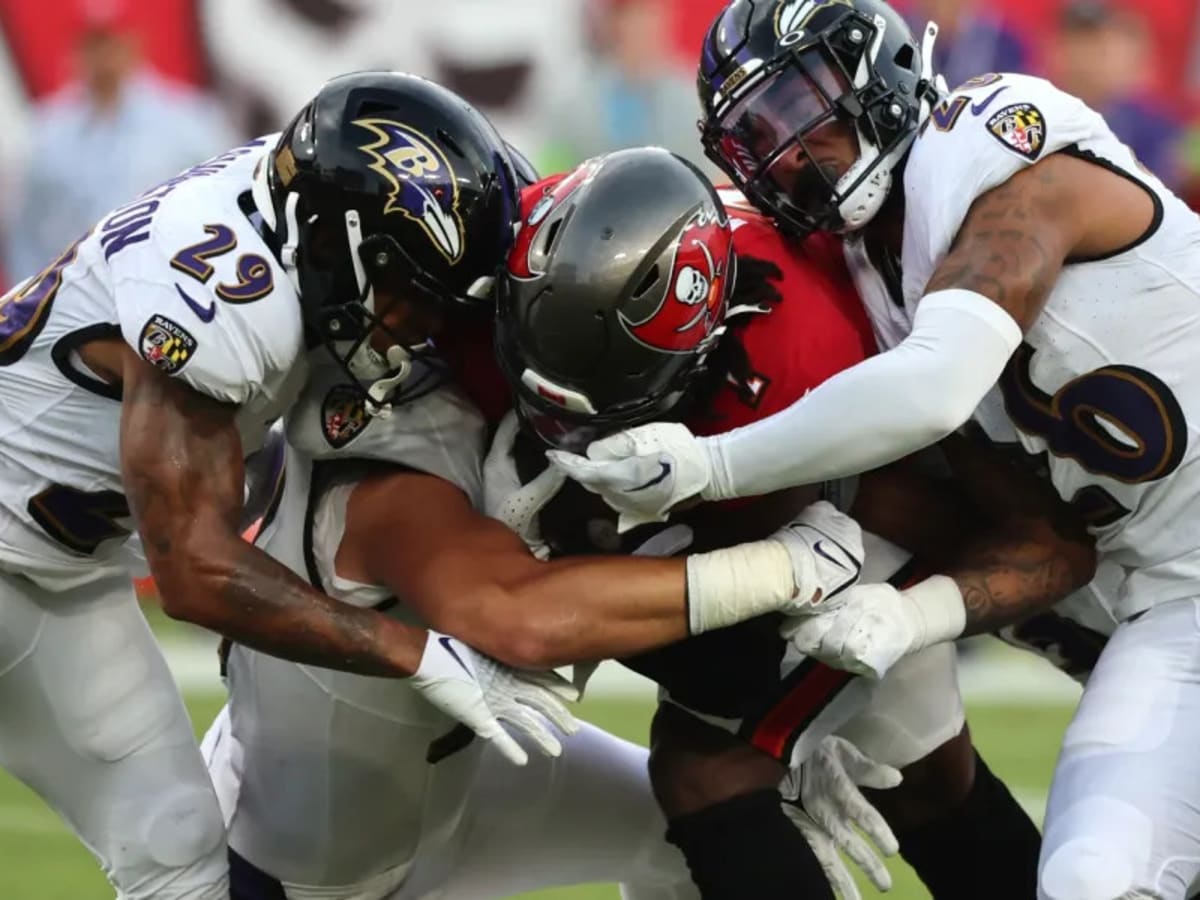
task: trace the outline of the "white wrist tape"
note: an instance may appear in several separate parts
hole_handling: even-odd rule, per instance
[[[965,606],[961,592],[954,579],[944,575],[935,575],[901,592],[901,598],[911,603],[915,621],[923,630],[917,645],[913,647],[913,651],[953,640],[961,636],[966,624]]]
[[[776,540],[763,540],[688,557],[686,570],[689,608],[689,624],[692,635],[723,627],[764,614],[777,611],[788,605],[796,591],[792,559],[787,549]]]

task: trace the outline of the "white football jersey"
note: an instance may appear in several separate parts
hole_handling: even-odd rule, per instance
[[[281,660],[237,646],[229,659],[230,704],[234,734],[245,752],[241,790],[232,828],[233,844],[260,865],[290,881],[312,884],[346,884],[385,869],[399,883],[422,842],[447,840],[453,834],[469,798],[481,741],[433,767],[425,761],[431,743],[455,731],[457,722],[434,708],[404,680],[366,677]],[[438,373],[418,363],[407,385],[408,402],[396,403],[387,417],[367,417],[360,394],[348,386],[340,368],[314,354],[311,379],[285,420],[289,444],[272,442],[253,464],[269,471],[255,474],[278,486],[256,544],[332,597],[357,606],[379,608],[406,622],[424,624],[384,587],[357,583],[336,574],[335,559],[344,531],[348,498],[364,471],[363,460],[385,461],[447,479],[474,500],[480,496],[485,430],[483,418],[455,388],[441,384]]]
[[[1041,79],[1009,74],[974,78],[938,105],[913,147],[904,177],[905,215],[900,289],[891,288],[871,265],[860,240],[847,241],[847,256],[882,349],[893,347],[909,333],[916,306],[977,197],[1054,152],[1068,152],[1118,173],[1141,186],[1154,201],[1156,216],[1146,233],[1132,245],[1100,259],[1073,261],[1064,268],[1039,319],[974,417],[994,442],[1018,444],[1031,455],[1048,454],[1049,474],[1059,494],[1083,513],[1107,562],[1123,568],[1121,583],[1096,593],[1120,621],[1155,604],[1197,594],[1200,575],[1200,453],[1196,439],[1200,403],[1200,219],[1141,165],[1095,111]]]
[[[293,401],[306,375],[299,296],[253,224],[250,191],[254,169],[274,140],[265,137],[198,165],[109,214],[40,273],[24,281],[0,299],[0,507],[0,566],[65,584],[92,576],[98,561],[110,562],[131,528],[122,489],[119,454],[120,392],[88,371],[75,350],[90,339],[120,335],[142,358],[208,396],[239,405],[238,424],[247,454],[259,447],[267,427]]]

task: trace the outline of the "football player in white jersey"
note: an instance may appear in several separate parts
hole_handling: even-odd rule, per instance
[[[677,852],[663,839],[666,827],[649,787],[646,752],[586,725],[562,745],[521,703],[571,724],[553,696],[527,689],[496,714],[517,724],[557,761],[538,759],[518,774],[503,769],[490,749],[464,745],[450,718],[427,704],[404,681],[387,681],[279,659],[236,644],[229,657],[230,716],[217,722],[206,741],[215,783],[227,789],[233,897],[497,897],[562,883],[623,881],[629,897],[695,897],[695,889]],[[754,613],[753,606],[729,594],[730,578],[718,577],[723,558],[763,582],[781,545],[772,540],[692,557],[690,609],[666,560],[593,557],[540,562],[512,530],[480,513],[483,417],[444,381],[446,363],[428,355],[414,361],[385,418],[368,416],[365,399],[337,366],[316,364],[300,400],[288,413],[286,466],[267,480],[279,484],[279,499],[266,518],[258,543],[279,561],[344,603],[385,610],[399,621],[451,631],[508,664],[534,669],[637,653]],[[820,541],[846,565],[827,564],[825,594],[848,582],[862,561],[856,524],[829,507],[801,517],[780,539]],[[690,213],[718,200],[701,174],[679,162],[653,184],[662,217],[685,223]],[[564,480],[553,469],[526,487],[493,480],[491,509],[528,538],[539,494]],[[474,328],[490,333],[490,317],[474,323],[444,303],[424,306],[419,322],[443,350]],[[846,809],[866,804],[830,774],[839,757],[827,758],[823,786]],[[491,684],[495,664],[475,662],[482,683]],[[722,215],[715,227],[727,252],[729,227]],[[715,302],[717,328],[725,306],[723,281]],[[872,768],[851,753],[848,767]],[[796,577],[787,561],[787,597]],[[835,543],[854,545],[848,561]],[[568,686],[549,674],[541,684]],[[792,601],[766,595],[775,608]]]
[[[1199,727],[1200,533],[1188,517],[1199,489],[1192,416],[1200,400],[1200,371],[1192,350],[1200,325],[1200,220],[1119,142],[1099,115],[1045,81],[1020,75],[983,75],[949,92],[932,71],[933,24],[919,45],[897,14],[881,0],[736,0],[718,17],[704,43],[700,77],[705,147],[750,199],[791,232],[841,231],[883,353],[827,382],[772,420],[710,440],[677,429],[645,428],[590,447],[589,458],[559,459],[634,521],[657,517],[681,500],[752,494],[874,467],[933,442],[974,417],[991,438],[1045,457],[1053,485],[1088,519],[1103,559],[1091,600],[1112,631],[1064,744],[1047,815],[1039,891],[1047,898],[1183,897],[1200,873],[1200,761],[1192,751]],[[848,594],[845,608],[800,629],[805,648],[877,674],[911,646],[998,627],[1028,614],[982,581],[964,587],[936,577],[891,604],[878,602],[882,588]],[[671,471],[646,492],[630,492],[643,473]]]
[[[272,654],[374,675],[406,677],[436,705],[523,756],[488,708],[481,686],[440,637],[361,607],[336,602],[239,537],[243,456],[259,446],[268,423],[291,405],[305,379],[308,346],[357,330],[358,341],[338,357],[371,377],[397,377],[406,357],[389,328],[372,326],[404,327],[389,307],[396,285],[415,280],[463,296],[492,270],[511,242],[516,179],[504,144],[485,120],[456,96],[419,79],[388,73],[362,73],[327,84],[280,140],[259,139],[190,169],[111,213],[43,270],[0,300],[0,622],[0,762],[53,806],[94,854],[123,898],[227,897],[225,828],[183,704],[133,594],[126,557],[133,519],[168,614],[214,629]]]

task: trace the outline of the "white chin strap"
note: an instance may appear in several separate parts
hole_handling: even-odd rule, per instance
[[[918,128],[882,158],[878,147],[869,141],[860,127],[855,127],[859,148],[859,158],[839,180],[835,188],[838,194],[861,179],[860,183],[846,194],[838,208],[843,224],[842,232],[851,232],[862,228],[876,216],[891,191],[894,171],[913,143],[921,125],[932,111],[928,100],[923,100],[919,115]],[[927,26],[922,39],[921,62],[922,70],[918,78],[918,84],[929,79],[933,71],[932,58],[933,47],[939,27],[931,21]],[[876,37],[874,45],[864,55],[855,78],[855,87],[865,86],[869,70],[867,61],[877,59],[887,22],[881,17],[876,17]],[[944,80],[939,76],[939,93],[944,93]]]
[[[348,367],[353,375],[360,380],[372,382],[368,388],[366,410],[369,415],[387,418],[391,413],[390,397],[412,372],[412,356],[407,347],[392,343],[382,355],[372,348],[367,340],[363,342],[348,361]],[[361,296],[365,290],[363,305],[371,314],[376,314],[374,288],[370,285],[358,251],[363,241],[360,217],[356,210],[347,210],[345,214],[347,241],[356,281]]]
[[[400,345],[392,345],[382,354],[371,348],[365,340],[346,363],[351,373],[358,380],[373,382],[368,389],[368,414],[384,417],[390,414],[389,398],[412,372],[412,356],[408,349]],[[287,194],[284,205],[285,228],[279,254],[281,263],[298,295],[300,290],[297,266],[298,235],[299,231],[297,213],[299,195],[294,191]],[[360,296],[366,288],[364,305],[369,312],[375,313],[374,288],[370,287],[358,250],[363,241],[360,217],[356,210],[346,210],[345,223],[349,252]],[[267,179],[267,165],[265,159],[254,170],[251,193],[256,207],[268,227],[278,235],[279,229]]]
[[[393,394],[412,373],[412,357],[408,350],[400,345],[393,345],[388,348],[386,355],[386,364],[391,374],[378,378],[368,389],[368,402],[366,408],[369,415],[387,418],[391,413],[391,405],[388,401]]]

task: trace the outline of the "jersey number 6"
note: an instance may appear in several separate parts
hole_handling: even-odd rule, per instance
[[[1051,396],[1034,385],[1029,371],[1036,350],[1027,344],[1019,346],[999,382],[1009,416],[1023,432],[1042,438],[1053,455],[1074,460],[1088,472],[1128,484],[1143,484],[1169,476],[1181,464],[1187,445],[1187,428],[1182,409],[1169,387],[1154,375],[1136,367],[1121,365],[1104,366],[1070,380]]]

